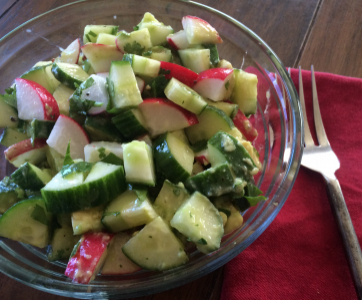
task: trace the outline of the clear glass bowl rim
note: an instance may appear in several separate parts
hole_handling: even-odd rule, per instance
[[[144,289],[139,293],[132,291],[129,293],[123,290],[116,291],[115,288],[109,293],[104,289],[93,294],[86,291],[86,289],[80,292],[75,292],[71,282],[57,282],[43,275],[39,275],[35,274],[31,271],[21,268],[0,255],[0,272],[26,285],[42,291],[61,296],[88,299],[105,299],[121,297],[134,297],[159,292],[185,284],[209,273],[222,266],[240,253],[261,235],[274,219],[281,209],[290,193],[296,179],[300,166],[304,142],[303,119],[298,94],[293,82],[281,61],[271,48],[255,33],[239,21],[220,11],[206,5],[192,1],[184,0],[172,0],[178,2],[183,2],[197,6],[216,14],[235,25],[241,30],[257,42],[278,72],[286,89],[292,110],[291,117],[293,121],[292,124],[293,136],[296,137],[296,133],[300,132],[300,139],[294,138],[291,142],[291,151],[290,156],[283,179],[279,185],[282,186],[291,169],[295,172],[288,188],[285,193],[283,198],[270,216],[245,240],[243,245],[237,243],[230,251],[202,266],[202,268],[193,273],[183,272],[183,276],[177,278],[173,277],[160,283],[147,293]],[[80,0],[60,6],[37,16],[25,22],[14,29],[0,39],[0,43],[14,35],[24,27],[48,14],[66,7],[85,2],[92,2],[92,0]],[[90,287],[99,288],[99,286],[90,284],[82,287]],[[254,222],[255,223],[264,216],[261,213]],[[296,155],[296,148],[300,149],[300,155]],[[34,276],[38,278],[34,283]],[[39,286],[39,282],[44,283]]]

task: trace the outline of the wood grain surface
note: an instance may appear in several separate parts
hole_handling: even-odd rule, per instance
[[[269,44],[286,66],[297,67],[300,63],[303,68],[309,69],[310,65],[314,64],[315,70],[334,73],[349,76],[362,77],[362,0],[291,0],[200,0],[199,2],[218,9],[245,24]],[[49,10],[71,2],[67,0],[0,0],[0,38],[24,22],[36,16]],[[183,286],[161,293],[136,299],[149,300],[178,299],[182,300],[205,299],[209,300],[219,299],[222,287],[223,269],[221,268],[204,277]],[[67,298],[47,294],[33,289],[17,282],[0,273],[0,299],[7,300],[34,299],[41,299],[58,300]],[[4,175],[4,160],[0,158],[0,175]],[[267,230],[264,234],[268,234]]]

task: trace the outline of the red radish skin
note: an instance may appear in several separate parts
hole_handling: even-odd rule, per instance
[[[189,44],[187,39],[186,32],[182,30],[178,32],[168,36],[167,39],[168,42],[170,46],[174,48],[176,50],[180,50],[184,49],[189,48],[190,44]]]
[[[196,115],[188,111],[174,103],[166,99],[162,98],[148,98],[143,101],[138,107],[141,111],[144,117],[150,133],[152,137],[159,135],[168,131],[173,131],[185,128],[199,123]]]
[[[231,95],[235,82],[233,75],[233,69],[223,68],[213,68],[204,71],[199,74],[197,81],[193,88],[198,93],[202,96],[211,100],[215,101],[219,101],[227,99]]]
[[[172,63],[168,62],[164,62],[162,61],[160,66],[160,70],[169,71],[169,73],[165,75],[166,79],[170,79],[173,77],[175,78],[181,82],[192,88],[195,84],[198,77],[198,74],[182,66]]]
[[[55,124],[51,133],[47,140],[47,144],[61,154],[64,155],[66,154],[66,149],[70,140],[70,148],[71,156],[74,160],[80,158],[84,160],[84,147],[90,142],[86,132],[78,123],[69,117],[64,115],[60,115],[60,116]]]
[[[196,153],[195,154],[195,160],[199,162],[201,164],[205,166],[207,166],[210,162],[208,152],[208,150],[206,149],[203,150]]]
[[[245,138],[247,140],[251,142],[253,142],[256,138],[258,135],[257,131],[251,123],[249,119],[239,110],[238,111],[236,115],[233,120],[235,126],[238,128]]]
[[[221,38],[215,28],[211,26],[208,22],[204,20],[194,16],[184,16],[182,19],[182,25],[187,35],[188,40],[190,44],[213,43],[218,44],[216,43],[221,43],[223,42]],[[203,38],[207,38],[207,40],[197,41],[192,40],[192,36],[194,32],[198,32],[199,37],[202,33]],[[195,30],[194,31],[195,27],[200,27]]]
[[[20,78],[16,78],[15,81],[17,93],[17,98],[18,114],[20,119],[27,120],[37,119],[39,120],[56,121],[59,116],[59,108],[57,103],[53,96],[43,87],[39,84],[35,82],[28,80]]]
[[[36,138],[32,145],[31,139],[27,139],[17,143],[11,146],[4,151],[4,152],[6,159],[10,161],[22,154],[23,154],[32,150],[42,148],[47,146],[46,139]]]
[[[89,232],[91,233],[86,233],[82,236],[75,254],[69,259],[65,274],[67,277],[71,278],[73,282],[77,283],[88,284],[97,274],[104,261],[107,251],[107,247],[113,239],[114,235],[115,234],[111,234],[102,232]]]
[[[180,50],[174,42],[171,37],[167,37],[167,40],[169,44],[172,48],[176,50]]]

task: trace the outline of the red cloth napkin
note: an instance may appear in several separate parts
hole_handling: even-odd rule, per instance
[[[249,247],[226,265],[221,300],[245,299],[320,299],[337,300],[357,299],[340,237],[330,208],[323,176],[301,167],[296,181],[289,197],[277,217],[262,235]],[[362,239],[362,164],[360,163],[362,155],[362,80],[358,79],[316,72],[316,80],[321,112],[326,132],[332,148],[340,160],[341,168],[336,172],[360,243]],[[303,83],[309,124],[313,132],[313,117],[310,71],[303,71]],[[298,70],[292,70],[292,78],[298,91]]]

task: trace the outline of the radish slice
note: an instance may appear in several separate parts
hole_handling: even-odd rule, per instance
[[[233,69],[223,68],[215,68],[202,71],[199,75],[197,81],[193,88],[199,94],[204,97],[214,101],[221,101],[229,98],[235,85],[235,81],[233,73]]]
[[[182,24],[184,29],[186,33],[187,39],[190,44],[202,44],[206,43],[217,44],[223,42],[215,28],[212,27],[209,23],[204,20],[194,16],[186,16],[182,18]]]
[[[140,91],[140,93],[142,93],[145,87],[145,81],[139,77],[135,76],[137,83],[137,85]]]
[[[96,232],[94,233],[88,233],[84,234],[76,246],[76,252],[69,260],[65,273],[66,276],[72,279],[72,281],[78,283],[87,284],[94,279],[97,274],[102,266],[106,257],[107,253],[107,249],[109,244],[113,240],[114,234],[112,234],[101,232]]]
[[[37,83],[32,81],[20,78],[15,78],[16,90],[17,104],[18,114],[19,118],[23,120],[34,120],[32,119],[54,121],[59,117],[59,108],[57,103],[53,96],[43,87]]]
[[[208,149],[207,148],[203,150],[196,153],[195,154],[195,160],[199,162],[201,164],[205,166],[207,166],[210,162]]]
[[[104,78],[105,80],[108,76],[109,78],[109,72],[99,72],[101,73],[97,73],[96,75]]]
[[[20,167],[23,163],[28,162],[35,165],[45,160],[46,156],[45,149],[46,151],[47,144],[45,139],[35,138],[32,145],[31,139],[24,140],[13,145],[8,148],[4,151],[5,158],[16,167]]]
[[[174,34],[171,34],[167,36],[167,40],[170,46],[174,48],[176,50],[180,50],[185,49],[190,47],[190,43],[188,42],[186,33],[184,30],[180,30],[180,31]]]
[[[61,62],[73,64],[77,64],[79,59],[80,51],[81,48],[79,39],[77,39],[71,43],[65,50],[63,50],[60,56],[54,59],[54,62]]]
[[[251,142],[255,140],[255,139],[258,135],[258,133],[257,131],[251,123],[249,119],[239,110],[238,111],[236,115],[233,120],[235,127],[237,127],[243,135],[245,138],[247,140]]]
[[[81,126],[75,121],[69,117],[62,115],[60,115],[53,128],[47,141],[46,141],[48,145],[64,156],[65,156],[67,147],[70,140],[70,154],[73,159],[84,159],[84,148],[89,142],[88,136]]]
[[[186,110],[172,102],[162,98],[151,98],[145,100],[138,106],[142,113],[146,122],[149,131],[152,138],[158,135],[169,131],[173,131],[185,128],[193,125],[199,123],[196,115]]]
[[[81,96],[81,100],[90,100],[95,101],[99,103],[102,103],[102,106],[94,106],[87,112],[91,115],[94,115],[99,114],[105,112],[109,101],[108,94],[106,87],[106,80],[104,77],[93,74],[93,75],[89,76],[93,78],[94,82],[90,87],[83,90]]]
[[[167,62],[162,61],[160,65],[160,70],[164,69],[163,70],[165,74],[166,79],[170,79],[173,77],[180,81],[181,82],[192,88],[196,82],[197,78],[198,78],[198,74],[184,67],[173,63]]]

